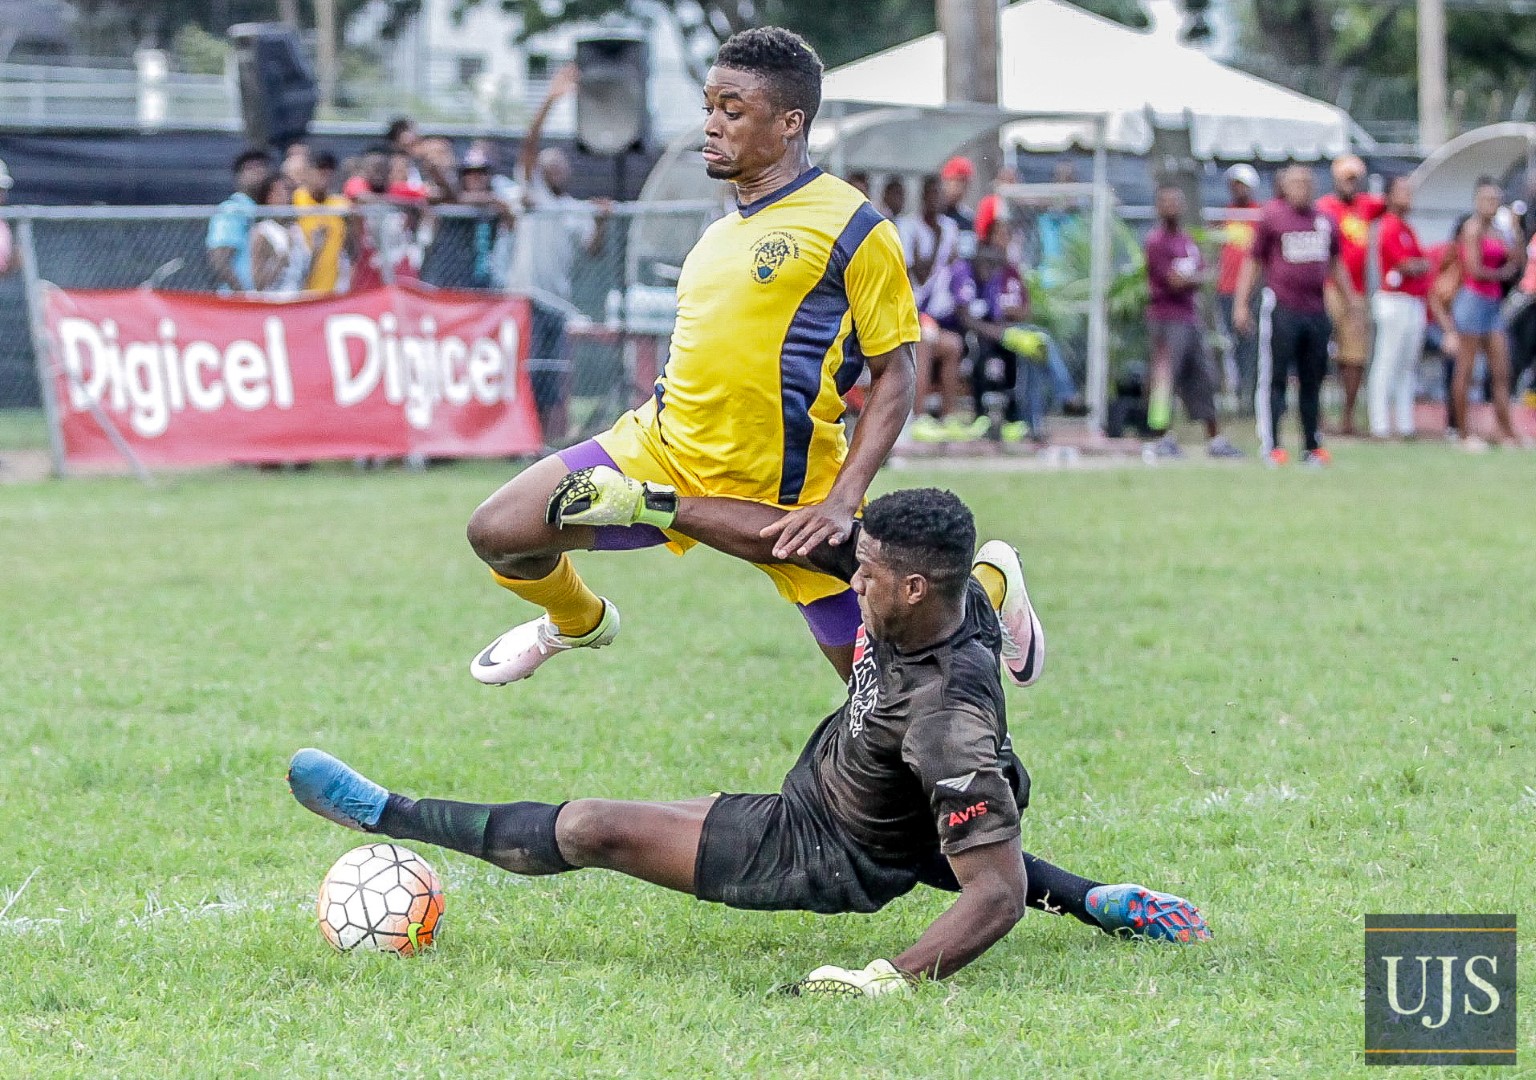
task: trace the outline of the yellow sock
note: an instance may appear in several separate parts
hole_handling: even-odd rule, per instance
[[[565,636],[579,637],[589,633],[596,628],[603,615],[603,602],[581,579],[568,557],[562,554],[554,570],[546,577],[534,580],[508,578],[492,570],[492,576],[497,583],[525,600],[544,609],[559,632]]]
[[[991,565],[983,563],[973,567],[972,575],[983,587],[994,610],[1000,610],[1006,594],[1006,580],[1001,571]]]

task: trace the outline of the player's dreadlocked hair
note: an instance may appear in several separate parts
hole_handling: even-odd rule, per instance
[[[903,573],[916,573],[925,577],[941,592],[953,598],[961,595],[970,572],[976,537],[974,518],[967,506],[951,492],[933,488],[898,490],[876,499],[866,508],[863,518],[863,530],[870,539],[881,542],[880,557]]]
[[[771,97],[776,109],[803,111],[807,130],[821,104],[821,85],[823,66],[815,50],[797,34],[781,27],[756,27],[739,32],[722,44],[715,58],[717,66],[761,75],[769,85]]]

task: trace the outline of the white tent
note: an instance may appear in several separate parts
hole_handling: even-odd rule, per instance
[[[1074,119],[1025,121],[1004,130],[1004,140],[1034,150],[1061,150],[1070,145],[1093,146],[1093,125],[1080,119],[1084,113],[1106,116],[1108,149],[1146,154],[1152,144],[1152,125],[1181,126],[1189,118],[1194,152],[1201,158],[1310,160],[1338,155],[1363,138],[1343,110],[1222,65],[1200,51],[1099,18],[1061,0],[1023,0],[1000,11],[1000,106],[1029,114],[1061,114]],[[944,103],[944,38],[936,32],[827,73],[822,91],[826,100],[934,107]]]
[[[1502,184],[1516,166],[1522,166],[1528,174],[1536,163],[1536,123],[1506,122],[1475,129],[1459,136],[1435,150],[1413,173],[1414,207],[1412,222],[1424,243],[1448,241],[1457,221],[1472,209],[1474,190],[1479,179],[1488,175]]]

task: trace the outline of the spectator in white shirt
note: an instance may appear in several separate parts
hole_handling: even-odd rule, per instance
[[[938,176],[927,176],[922,182],[920,212],[900,218],[897,224],[920,314],[921,338],[917,346],[917,383],[911,437],[918,442],[964,441],[970,433],[954,426],[967,391],[959,373],[966,346],[957,324],[953,324],[954,302],[949,289],[949,270],[958,254],[959,228],[954,221],[942,213],[942,188]],[[940,398],[936,413],[930,400],[936,392]]]

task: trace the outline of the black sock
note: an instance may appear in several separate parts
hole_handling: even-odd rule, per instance
[[[1068,914],[1093,927],[1103,929],[1098,921],[1087,911],[1086,898],[1089,891],[1101,884],[1078,876],[1025,852],[1023,856],[1027,875],[1026,905],[1053,914]]]
[[[561,856],[555,834],[556,819],[563,805],[526,802],[499,804],[464,803],[432,799],[413,800],[391,793],[379,822],[372,831],[400,839],[415,840],[455,850],[484,860],[511,872],[532,876],[547,875],[576,869]]]

